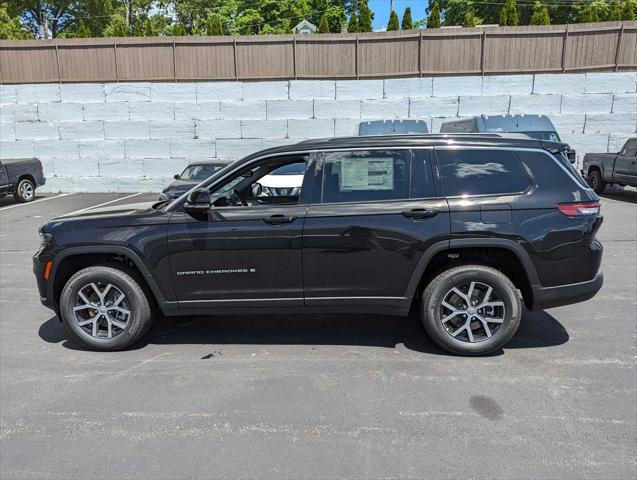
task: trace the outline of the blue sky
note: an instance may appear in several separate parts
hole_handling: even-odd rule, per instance
[[[411,8],[413,21],[421,19],[425,17],[425,11],[428,4],[428,0],[394,0],[394,7],[401,22],[404,9],[408,6]],[[389,16],[390,0],[369,0],[369,5],[371,9],[375,14],[373,24],[374,29],[387,26]]]

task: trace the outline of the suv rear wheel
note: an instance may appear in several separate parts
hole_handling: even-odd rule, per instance
[[[60,313],[65,326],[71,337],[90,349],[104,351],[121,350],[135,343],[146,334],[152,323],[150,306],[146,295],[138,282],[131,275],[119,269],[105,266],[95,266],[82,269],[74,274],[64,286],[60,299]]]
[[[451,353],[463,355],[481,355],[490,353],[499,349],[513,337],[517,330],[521,319],[521,301],[516,288],[512,282],[498,270],[481,265],[463,265],[446,270],[433,279],[425,289],[422,297],[421,316],[425,329],[434,342]]]

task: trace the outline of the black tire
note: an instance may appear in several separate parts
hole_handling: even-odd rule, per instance
[[[133,274],[116,268],[105,266],[94,266],[82,269],[73,275],[67,282],[62,291],[59,308],[62,320],[70,336],[88,349],[102,351],[115,351],[124,349],[134,344],[146,335],[152,324],[152,312],[148,297]],[[114,311],[108,309],[109,300],[104,302],[103,309],[108,311],[108,315],[104,312],[100,313],[97,309],[89,308],[85,309],[89,316],[86,321],[90,321],[91,317],[101,317],[98,335],[94,336],[92,331],[88,331],[86,326],[81,326],[74,310],[77,305],[81,289],[84,296],[93,289],[86,290],[91,284],[95,284],[98,289],[103,287],[102,293],[106,290],[106,286],[111,285],[109,292],[121,293],[125,296],[124,301],[129,313],[125,322],[117,320],[121,324],[125,324],[125,328],[115,328],[107,318],[111,319]],[[113,335],[109,338],[104,336],[109,334]],[[88,329],[92,329],[92,325],[88,325]],[[107,332],[102,331],[107,328]]]
[[[470,356],[485,355],[498,350],[514,336],[520,324],[522,309],[521,300],[516,288],[509,278],[496,269],[480,265],[463,265],[443,271],[428,284],[423,293],[420,311],[424,328],[433,341],[442,348],[454,354]],[[461,289],[472,282],[484,289],[486,294],[487,287],[491,287],[493,298],[498,300],[490,303],[503,303],[502,307],[486,307],[495,312],[497,308],[501,314],[496,323],[483,327],[484,323],[477,320],[467,320],[465,315],[450,316],[452,321],[443,322],[443,309],[446,315],[454,312],[443,307],[443,301],[450,298],[448,295],[455,295],[450,291],[455,287]],[[455,322],[463,324],[471,331],[454,326]],[[491,318],[482,311],[480,317],[487,320]],[[481,290],[476,290],[474,285],[475,297]],[[473,324],[478,326],[474,335]],[[456,332],[457,338],[451,334]]]
[[[35,197],[35,191],[36,187],[33,181],[25,178],[20,180],[16,186],[14,194],[14,199],[18,202],[23,203],[27,203],[33,201]]]
[[[597,194],[600,194],[605,190],[606,184],[599,170],[592,170],[589,174],[587,181],[589,185]]]

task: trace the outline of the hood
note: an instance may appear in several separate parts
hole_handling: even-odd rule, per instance
[[[123,217],[132,219],[134,218],[138,219],[143,216],[147,216],[156,211],[151,208],[156,202],[145,202],[141,203],[136,203],[94,208],[72,212],[56,217],[51,220],[51,224],[59,220],[63,221],[72,220],[81,220],[97,218],[112,219]]]
[[[303,182],[304,175],[267,175],[260,179],[259,182],[262,186],[266,187],[279,188],[288,188],[301,187]]]
[[[164,189],[162,193],[167,194],[173,196],[182,194],[189,190],[193,187],[200,183],[199,181],[195,181],[175,180]]]

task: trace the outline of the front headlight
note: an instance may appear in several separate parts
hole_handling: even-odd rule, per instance
[[[40,248],[44,248],[48,246],[53,236],[49,233],[42,232],[41,230],[39,231],[40,237]]]

